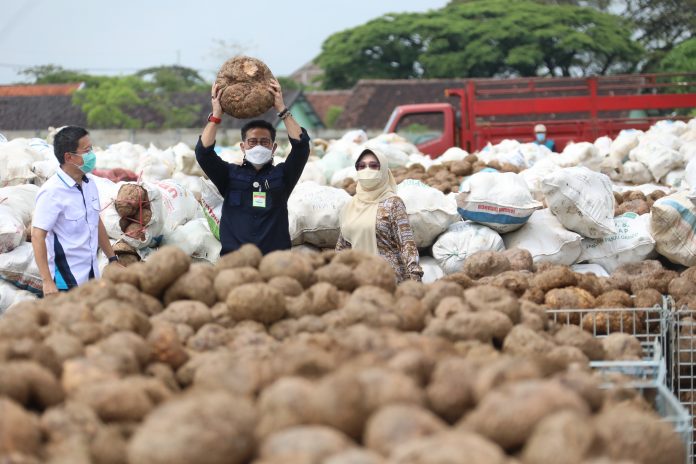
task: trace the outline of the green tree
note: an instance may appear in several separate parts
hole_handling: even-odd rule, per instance
[[[196,70],[189,68],[176,65],[172,66],[162,66],[147,68],[139,71],[135,74],[152,85],[152,90],[159,92],[195,92],[209,90],[210,86],[200,75]]]
[[[101,77],[96,85],[89,86],[73,94],[73,103],[81,107],[87,118],[88,126],[95,128],[140,128],[143,124],[141,120],[130,115],[146,101],[139,95],[145,91],[146,83],[136,76],[127,76],[125,77]]]
[[[620,15],[631,20],[635,25],[635,40],[641,44],[647,51],[645,59],[640,62],[639,69],[643,72],[651,72],[659,70],[661,62],[671,50],[690,38],[696,37],[696,0],[624,0],[618,3]]]
[[[96,128],[140,128],[146,126],[150,128],[165,128],[190,127],[196,120],[201,107],[197,104],[181,105],[175,103],[177,94],[208,91],[210,86],[194,69],[178,66],[163,66],[147,68],[129,76],[98,76],[65,69],[59,66],[48,64],[25,69],[21,73],[33,77],[36,84],[85,82],[85,88],[73,93],[73,103],[81,108],[86,115],[88,126]],[[142,113],[149,117],[147,123],[143,122]]]
[[[333,128],[336,122],[340,116],[343,112],[344,108],[336,105],[331,105],[327,110],[325,118],[325,123],[327,128]]]
[[[422,13],[388,14],[357,27],[334,34],[323,43],[322,50],[316,61],[325,71],[324,88],[349,88],[362,78],[422,78],[517,76],[551,75],[563,76],[610,73],[624,71],[634,66],[643,56],[643,49],[631,39],[632,27],[625,19],[591,8],[572,5],[542,4],[532,0],[473,0],[451,3],[443,9]]]
[[[659,64],[659,70],[663,72],[696,72],[696,37],[694,37],[681,43],[666,54]]]

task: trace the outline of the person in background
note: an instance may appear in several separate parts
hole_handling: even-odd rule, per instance
[[[394,177],[388,167],[388,160],[378,149],[366,148],[360,155],[355,164],[358,183],[355,195],[342,211],[340,217],[340,234],[336,247],[336,251],[352,248],[383,257],[394,269],[398,282],[410,279],[420,281],[423,275],[423,271],[419,264],[419,254],[403,200],[396,195],[396,185]]]
[[[245,158],[241,166],[224,161],[214,151],[217,126],[221,121],[223,111],[220,102],[221,90],[214,84],[212,90],[212,112],[195,148],[197,162],[224,198],[220,223],[221,255],[236,250],[246,243],[253,243],[265,254],[276,250],[291,249],[287,203],[289,196],[297,183],[308,160],[310,151],[308,134],[296,121],[285,106],[280,85],[274,78],[269,84],[269,90],[274,96],[274,106],[278,113],[278,117],[284,121],[292,148],[285,162],[273,166],[273,155],[277,147],[275,142],[276,130],[271,124],[263,120],[253,120],[244,125],[241,130],[242,141],[240,145]]]
[[[547,139],[546,134],[546,127],[542,124],[538,124],[534,126],[535,139],[534,143],[539,145],[543,145],[553,152],[555,152],[555,142],[551,139]]]
[[[111,263],[118,261],[100,216],[100,202],[96,183],[90,173],[95,167],[96,159],[88,132],[83,127],[65,126],[54,137],[54,153],[60,165],[55,174],[46,181],[37,194],[33,216],[31,236],[35,259],[42,279],[44,296],[61,291],[66,291],[99,276],[97,254],[99,247]]]

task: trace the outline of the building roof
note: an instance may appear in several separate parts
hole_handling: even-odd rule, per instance
[[[13,97],[36,96],[58,96],[56,95],[67,96],[72,95],[76,90],[80,89],[85,85],[82,83],[69,83],[67,84],[32,84],[10,85],[0,85],[0,97]]]
[[[72,95],[46,95],[44,96],[0,96],[0,132],[10,130],[44,130],[50,126],[58,127],[69,124],[87,127],[86,116],[79,107],[72,104]],[[176,106],[199,105],[199,109],[197,117],[191,127],[202,127],[206,124],[208,115],[210,111],[210,99],[208,91],[194,93],[178,93],[171,98]],[[309,119],[316,122],[317,127],[321,125],[321,120],[300,90],[289,90],[283,93],[287,106],[300,105]],[[141,120],[147,128],[148,123],[156,127],[162,124],[163,118],[150,108],[142,106],[129,110],[128,114]],[[249,119],[241,120],[229,117],[224,117],[221,126],[227,129],[240,129]],[[262,119],[268,121],[276,128],[281,121],[277,116],[276,110],[271,108],[264,114],[252,119]]]
[[[67,125],[75,125],[86,127],[86,117],[79,107],[72,106],[71,95],[50,95],[48,96],[26,96],[0,97],[0,133],[4,130],[44,130],[51,126],[57,127]]]
[[[387,122],[395,106],[409,104],[443,102],[447,102],[457,106],[459,101],[453,98],[445,97],[444,92],[446,88],[463,87],[466,81],[462,79],[436,79],[414,80],[360,80],[354,87],[345,105],[344,110],[336,122],[335,127],[341,129],[355,128],[372,129],[383,129]]]
[[[312,85],[318,82],[314,82],[323,75],[323,70],[317,65],[311,61],[302,66],[291,74],[290,74],[289,78],[305,86]]]
[[[326,117],[329,109],[334,106],[344,108],[353,90],[329,90],[327,91],[311,91],[305,92],[304,96],[312,106],[325,125],[326,125]]]

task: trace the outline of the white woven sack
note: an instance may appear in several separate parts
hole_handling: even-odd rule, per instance
[[[404,202],[417,246],[421,248],[429,246],[452,224],[461,220],[454,197],[447,196],[440,191],[417,180],[406,179],[397,186],[397,194]]]
[[[532,256],[535,263],[542,262],[549,262],[555,264],[570,265],[576,262],[581,252],[581,243],[582,237],[578,234],[564,228],[555,216],[548,209],[536,210],[523,228],[504,235],[503,238],[506,249],[519,248],[528,250]]]
[[[524,225],[535,210],[541,208],[542,204],[534,199],[524,179],[517,174],[513,173],[479,172],[470,177],[467,182],[462,184],[463,191],[456,196],[458,209],[463,218],[485,225],[500,233],[507,233],[518,229]]]
[[[305,182],[297,185],[290,196],[288,202],[289,229],[292,245],[309,244],[322,248],[332,248],[336,245],[340,231],[340,214],[343,209],[350,201],[351,197],[345,190],[327,186],[322,186],[312,182]]]
[[[594,239],[586,238],[582,240],[582,251],[578,261],[599,264],[611,274],[622,264],[635,263],[648,259],[655,251],[655,241],[650,233],[650,214],[639,215],[630,212],[614,218],[617,233],[601,239]]]
[[[585,167],[573,167],[559,170],[546,177],[542,181],[542,188],[546,202],[551,211],[567,229],[574,231],[585,237],[600,238],[616,233],[613,220],[615,201],[613,194],[611,181],[606,175],[592,171]]]
[[[671,261],[686,266],[696,266],[696,205],[690,200],[685,192],[680,192],[659,199],[653,205],[651,212],[651,233],[656,243],[656,249],[658,253],[666,257]]]
[[[480,251],[501,251],[505,249],[503,240],[498,233],[485,226],[468,221],[460,221],[449,226],[446,232],[441,235],[433,245],[432,250],[433,257],[437,260],[444,273],[448,275],[462,270],[464,262],[468,256]]]

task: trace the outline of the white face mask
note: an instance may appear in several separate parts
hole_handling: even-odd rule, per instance
[[[373,190],[379,186],[382,182],[382,178],[381,171],[377,170],[368,169],[364,169],[357,172],[357,178],[360,185],[364,190],[368,191]]]
[[[245,150],[245,156],[248,161],[255,166],[258,167],[262,166],[269,162],[272,158],[273,153],[271,149],[264,147],[261,145],[257,145],[249,149]]]

